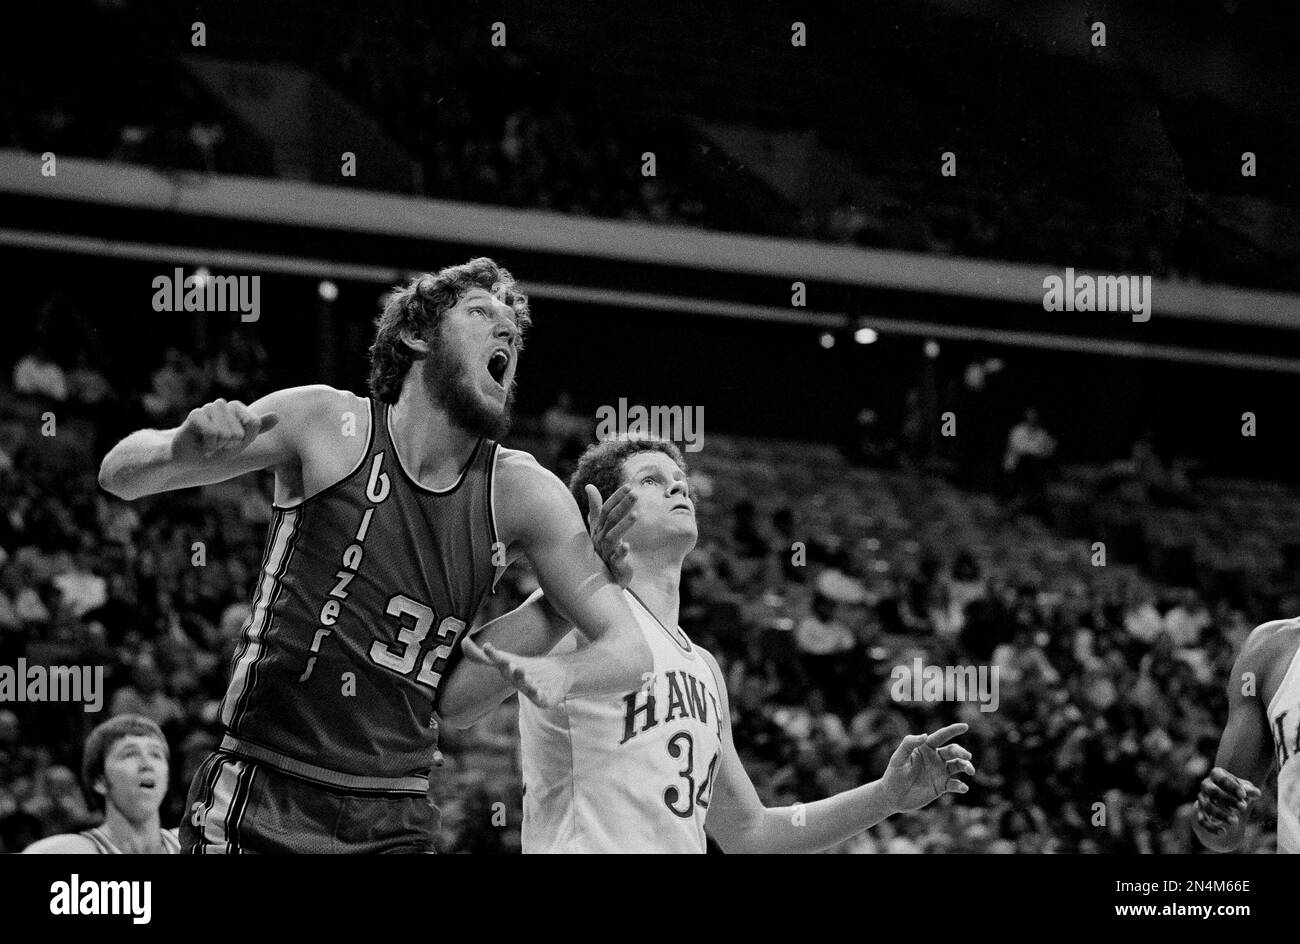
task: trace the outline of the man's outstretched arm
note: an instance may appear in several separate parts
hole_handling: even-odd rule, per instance
[[[653,658],[621,590],[597,556],[576,504],[561,482],[526,453],[504,450],[498,464],[495,491],[499,538],[507,544],[509,559],[521,554],[529,560],[551,607],[575,626],[590,644],[568,653],[537,657],[519,656],[493,648],[480,651],[471,640],[464,650],[472,660],[492,663],[502,678],[542,707],[554,707],[567,696],[623,692],[637,689],[653,671]]]
[[[216,483],[250,472],[278,466],[297,457],[295,436],[321,404],[336,402],[340,392],[321,385],[275,391],[247,406],[237,401],[215,400],[191,411],[180,426],[168,430],[146,429],[129,434],[106,455],[100,467],[99,484],[110,493],[127,500],[170,490]]]
[[[1265,709],[1258,694],[1263,671],[1276,646],[1276,623],[1266,623],[1256,628],[1243,645],[1228,681],[1229,714],[1215,759],[1215,766],[1203,780],[1198,796],[1194,831],[1206,847],[1217,852],[1228,852],[1237,849],[1243,841],[1251,804],[1262,794],[1259,785],[1267,775],[1272,761],[1272,745]]]
[[[464,645],[470,653],[477,646],[525,657],[546,656],[574,627],[548,604],[541,590],[537,590],[520,606],[488,623],[475,633],[472,640],[467,636]],[[462,658],[439,688],[438,715],[450,727],[461,729],[473,726],[517,690],[502,674],[489,657],[482,659]]]
[[[965,793],[969,788],[958,776],[975,774],[969,751],[948,741],[966,732],[966,724],[952,724],[929,735],[908,735],[892,755],[887,770],[879,780],[809,803],[777,808],[765,808],[739,758],[732,738],[729,703],[721,673],[713,657],[699,649],[711,666],[722,700],[722,756],[706,824],[706,830],[727,853],[817,853],[862,832],[897,812],[921,808],[946,792]]]

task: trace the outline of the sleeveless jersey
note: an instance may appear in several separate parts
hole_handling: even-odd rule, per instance
[[[367,447],[352,471],[337,483],[291,507],[276,506],[252,604],[220,714],[227,733],[221,746],[309,780],[352,790],[424,793],[438,739],[434,713],[439,685],[458,655],[458,640],[493,586],[492,546],[496,539],[491,493],[498,444],[480,439],[456,483],[439,492],[420,485],[406,472],[389,432],[389,406],[366,400],[370,417]]]
[[[624,593],[653,656],[654,674],[642,688],[625,694],[568,698],[556,709],[544,710],[522,697],[519,711],[524,787],[523,852],[622,853],[705,853],[705,818],[721,754],[721,700],[710,664],[679,628],[666,629],[629,590]],[[572,633],[555,651],[573,650],[577,641]]]
[[[82,831],[80,835],[90,840],[93,845],[95,854],[122,854],[122,849],[112,842],[107,832],[101,827],[95,827],[88,830]],[[167,854],[180,854],[180,845],[175,831],[164,829],[161,833],[162,851]]]
[[[1294,655],[1280,686],[1269,703],[1267,714],[1273,739],[1278,768],[1277,783],[1277,853],[1300,853],[1300,648]]]

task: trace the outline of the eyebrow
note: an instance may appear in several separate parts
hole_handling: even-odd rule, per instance
[[[667,478],[673,478],[675,481],[675,477],[667,474],[661,467],[651,462],[646,462],[632,473],[634,476],[638,476],[648,471],[658,474]],[[684,480],[687,478],[683,472],[682,479]]]

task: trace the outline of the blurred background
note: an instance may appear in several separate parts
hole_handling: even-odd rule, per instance
[[[177,823],[189,777],[218,739],[215,717],[269,521],[269,479],[256,477],[124,504],[96,488],[98,461],[120,436],[142,426],[168,427],[216,395],[248,402],[277,387],[322,381],[363,393],[378,296],[406,277],[488,253],[513,271],[533,299],[535,327],[521,364],[518,423],[507,440],[566,477],[605,403],[704,406],[704,450],[689,455],[702,536],[683,583],[682,627],[717,654],[727,676],[740,754],[768,804],[808,801],[877,777],[901,735],[964,719],[980,773],[970,794],[890,821],[841,847],[844,852],[1196,852],[1190,804],[1217,746],[1232,656],[1254,624],[1300,611],[1300,489],[1293,387],[1300,369],[1300,122],[1293,5],[1269,0],[1150,0],[1122,5],[1049,0],[1009,15],[997,3],[913,0],[830,14],[770,0],[650,9],[632,0],[441,7],[404,0],[236,0],[158,5],[135,0],[49,0],[0,40],[0,251],[7,292],[0,383],[0,660],[107,666],[107,712],[140,711],[165,727],[174,753],[166,825]],[[90,821],[75,778],[83,735],[102,718],[73,705],[0,704],[0,848],[9,851]],[[446,851],[517,851],[520,802],[514,707],[470,730],[446,735],[434,786]],[[994,664],[1002,673],[999,710],[893,701],[889,671],[919,656],[928,664]],[[1152,276],[1153,316],[1043,310],[1043,279],[1065,271]],[[152,279],[184,274],[261,276],[260,315],[154,312]],[[517,568],[481,616],[504,613],[533,587]],[[1248,839],[1250,850],[1273,851],[1268,799]],[[507,826],[491,824],[494,803],[506,803]]]

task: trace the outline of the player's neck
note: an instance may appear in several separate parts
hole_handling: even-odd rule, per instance
[[[102,828],[116,847],[126,854],[150,854],[162,852],[162,830],[157,812],[139,823],[132,822],[115,807],[109,805]]]
[[[454,423],[446,409],[431,400],[421,385],[413,382],[416,371],[412,370],[401,395],[390,411],[390,433],[407,472],[428,488],[442,488],[455,481],[464,467],[479,437]]]
[[[653,568],[646,566],[637,566],[638,562],[633,561],[633,577],[629,584],[629,588],[661,623],[668,627],[676,627],[679,623],[680,598],[679,594],[681,567]]]

